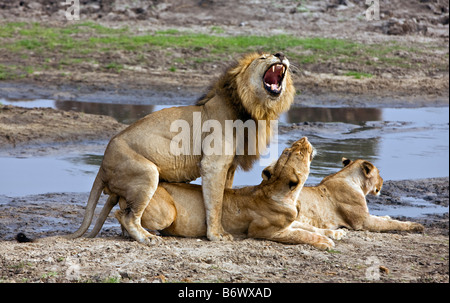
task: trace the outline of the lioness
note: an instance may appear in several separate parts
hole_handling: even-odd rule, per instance
[[[294,221],[297,216],[297,198],[309,174],[310,164],[314,155],[314,150],[306,137],[294,143],[291,148],[286,148],[276,163],[264,170],[262,174],[263,180],[260,185],[234,189],[224,189],[222,224],[226,231],[235,234],[245,234],[250,237],[267,239],[280,242],[293,244],[306,243],[321,249],[326,249],[334,246],[333,241],[322,234],[338,239],[344,234],[340,231],[318,230],[321,234],[304,230],[299,222]],[[194,237],[205,236],[207,232],[207,227],[204,219],[206,210],[204,205],[200,186],[191,184],[179,183],[163,183],[159,184],[157,191],[143,213],[142,220],[142,226],[151,230],[160,230],[163,234],[179,236]],[[88,237],[95,237],[114,204],[109,200],[105,205],[94,228]],[[121,198],[119,202],[121,210],[116,211],[116,218],[122,223],[123,213],[127,211],[127,202]]]
[[[271,54],[250,54],[245,56],[229,69],[225,73],[214,85],[209,92],[197,105],[169,108],[150,114],[131,125],[112,139],[107,146],[102,163],[93,185],[87,205],[85,215],[80,228],[67,238],[75,238],[83,235],[91,223],[95,208],[102,191],[110,195],[108,199],[118,202],[119,198],[126,204],[126,211],[121,212],[120,221],[131,236],[139,242],[151,243],[156,237],[141,227],[141,217],[154,194],[160,181],[175,182],[187,182],[202,177],[202,192],[206,210],[207,236],[209,240],[232,240],[232,236],[223,230],[221,223],[223,191],[225,187],[231,187],[235,169],[240,167],[248,171],[262,150],[258,149],[253,153],[236,154],[237,143],[233,145],[234,150],[225,152],[225,143],[220,153],[206,154],[202,150],[196,154],[192,150],[199,150],[198,139],[202,142],[211,133],[211,127],[205,131],[205,125],[200,131],[193,128],[194,116],[204,121],[216,121],[224,129],[225,121],[254,121],[263,120],[267,122],[265,129],[258,129],[256,134],[247,132],[244,142],[256,137],[266,147],[270,139],[270,121],[278,119],[279,115],[290,108],[295,92],[289,70],[289,60],[281,53]],[[188,134],[188,140],[192,149],[190,153],[176,155],[170,150],[177,133],[171,129],[173,121],[183,121],[191,128],[193,135]],[[221,131],[222,142],[238,141],[235,134],[227,139]]]
[[[383,184],[383,180],[380,175],[378,169],[371,163],[362,159],[352,161],[343,157],[342,161],[344,168],[336,173],[328,176],[323,179],[320,184],[314,187],[304,187],[301,192],[297,201],[299,210],[297,220],[303,223],[307,223],[319,228],[332,229],[343,227],[356,230],[380,231],[391,231],[395,230],[408,231],[423,231],[424,227],[420,224],[412,222],[405,222],[394,220],[387,216],[382,217],[371,215],[369,213],[365,196],[368,194],[379,195]]]

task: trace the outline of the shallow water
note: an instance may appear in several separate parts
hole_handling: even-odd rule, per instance
[[[302,136],[307,136],[319,152],[311,165],[311,174],[306,184],[316,184],[325,176],[341,169],[341,157],[354,159],[361,158],[371,161],[380,169],[382,177],[386,180],[414,179],[449,176],[449,108],[410,108],[406,109],[390,108],[307,108],[295,107],[281,117],[279,126],[290,126],[294,123],[300,124],[296,128],[275,138],[269,150],[270,159],[264,159],[249,172],[237,171],[234,182],[236,186],[259,184],[261,180],[261,171],[272,159],[276,159],[283,149]],[[60,153],[54,153],[37,157],[20,157],[0,156],[0,168],[11,173],[0,175],[1,195],[18,196],[51,192],[85,192],[90,190],[107,142],[96,142],[96,144],[83,146],[82,152],[76,147]],[[97,114],[109,115],[124,123],[131,123],[151,112],[171,106],[163,105],[110,104],[69,101],[37,100],[0,100],[1,103],[27,107],[48,107]],[[423,213],[423,209],[412,203],[411,209]],[[201,184],[200,178],[195,183]]]
[[[402,197],[400,205],[369,205],[369,213],[373,215],[381,216],[388,215],[394,217],[398,216],[419,217],[423,217],[427,215],[434,214],[441,214],[448,213],[449,209],[449,206],[436,205],[422,199],[410,197]]]

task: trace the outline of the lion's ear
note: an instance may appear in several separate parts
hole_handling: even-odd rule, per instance
[[[345,167],[351,163],[352,161],[350,159],[343,157],[342,159],[342,163],[344,167]]]
[[[375,167],[374,165],[367,161],[364,161],[362,164],[362,168],[364,173],[366,177],[369,177],[372,171]]]

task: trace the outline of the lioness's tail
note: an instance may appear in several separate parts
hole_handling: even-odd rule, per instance
[[[104,182],[103,182],[99,172],[96,177],[92,187],[86,208],[84,218],[82,223],[79,229],[72,234],[64,237],[70,239],[74,239],[82,236],[86,232],[90,225],[92,221],[95,209],[101,194],[104,188]]]

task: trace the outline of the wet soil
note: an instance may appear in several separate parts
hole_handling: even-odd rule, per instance
[[[88,115],[71,111],[62,111],[49,108],[38,108],[32,109],[10,106],[4,106],[0,105],[0,149],[5,148],[14,148],[25,145],[38,145],[68,142],[77,142],[93,140],[108,140],[113,136],[125,128],[125,125],[119,123],[113,118],[107,116],[97,115]]]
[[[336,242],[336,247],[329,251],[320,251],[307,245],[288,245],[267,241],[239,238],[232,242],[211,242],[204,238],[197,239],[165,237],[163,243],[153,246],[145,246],[120,236],[120,226],[111,215],[107,221],[100,236],[94,239],[67,240],[57,237],[43,238],[34,243],[18,243],[12,239],[18,230],[32,238],[68,234],[81,224],[84,202],[88,197],[88,193],[61,193],[12,198],[0,196],[0,240],[1,279],[6,282],[106,282],[112,279],[123,282],[343,282],[448,282],[448,215],[419,218],[403,218],[423,223],[426,227],[425,232],[420,234],[400,232],[386,233],[375,233],[363,231],[349,231],[344,239]],[[377,204],[391,204],[405,194],[416,197],[428,197],[430,203],[448,204],[448,178],[411,181],[388,181],[382,195],[374,202],[369,202],[369,206]],[[103,197],[100,204],[105,203]]]

